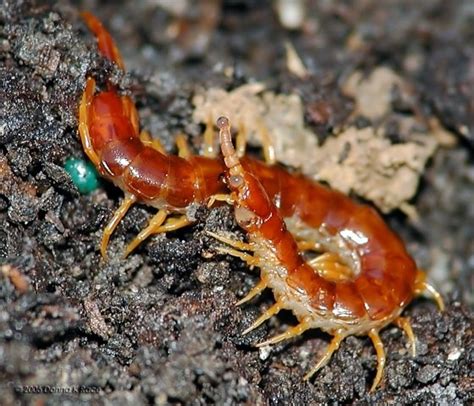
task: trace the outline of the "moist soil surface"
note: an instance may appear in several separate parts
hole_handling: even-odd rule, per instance
[[[473,401],[473,350],[472,321],[474,250],[474,9],[470,1],[402,1],[306,2],[305,18],[289,28],[276,3],[248,0],[188,2],[142,1],[3,1],[0,10],[0,404],[172,404],[201,405],[432,404],[467,405]],[[132,208],[113,234],[106,261],[101,258],[98,248],[103,230],[124,194],[106,180],[91,194],[81,195],[63,166],[69,157],[86,159],[78,137],[78,106],[87,76],[93,76],[101,87],[108,81],[136,102],[142,125],[172,153],[176,153],[175,134],[186,133],[193,151],[199,153],[204,126],[193,121],[193,97],[199,90],[215,87],[229,91],[247,83],[260,82],[275,93],[299,95],[303,103],[304,123],[322,145],[347,126],[382,128],[392,144],[406,142],[400,123],[407,114],[443,129],[438,148],[421,173],[419,186],[408,211],[397,209],[383,217],[401,236],[414,258],[443,296],[447,307],[442,314],[430,299],[418,298],[405,309],[417,338],[417,355],[412,357],[403,332],[392,325],[381,332],[387,355],[384,378],[374,394],[368,391],[375,375],[376,356],[368,337],[347,337],[329,363],[308,382],[301,379],[326,348],[331,337],[315,329],[270,349],[257,350],[254,344],[296,323],[290,312],[283,312],[248,335],[241,334],[254,318],[275,301],[270,291],[241,308],[234,305],[258,280],[258,274],[236,258],[217,253],[217,242],[205,232],[232,232],[235,238],[245,238],[228,206],[211,209],[194,204],[186,213],[196,223],[179,231],[150,238],[126,259],[121,259],[124,246],[145,226],[155,210],[139,204]],[[357,112],[353,98],[344,93],[342,84],[356,70],[366,77],[378,67],[388,68],[410,85],[408,91],[393,87],[390,119],[377,122]],[[123,54],[127,70],[126,74],[98,54],[95,40],[79,15],[84,9],[93,12],[107,26]],[[288,67],[285,45],[291,43],[308,72],[299,76]],[[261,156],[259,147],[248,151]]]

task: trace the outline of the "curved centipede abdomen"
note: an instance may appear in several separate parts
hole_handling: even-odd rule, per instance
[[[335,336],[324,357],[306,376],[307,379],[328,362],[332,353],[346,336],[357,334],[369,334],[377,351],[378,369],[371,391],[375,389],[381,379],[385,361],[384,349],[378,331],[393,321],[403,327],[413,342],[413,333],[407,320],[399,317],[404,308],[418,292],[427,288],[421,273],[398,237],[388,228],[375,210],[355,203],[341,193],[327,189],[298,175],[291,175],[280,169],[273,169],[273,183],[268,169],[255,162],[243,160],[242,165],[231,145],[230,124],[226,118],[219,118],[218,123],[224,159],[228,168],[226,178],[231,194],[228,200],[233,202],[237,221],[247,233],[250,244],[243,244],[214,235],[220,240],[233,246],[234,250],[221,250],[235,255],[237,248],[253,252],[253,256],[239,254],[251,264],[261,268],[261,282],[241,302],[248,300],[267,287],[272,289],[277,302],[258,319],[246,332],[250,331],[283,308],[291,310],[300,322],[296,327],[259,345],[272,344],[299,334],[310,328],[319,328]],[[300,254],[293,234],[287,229],[287,223],[294,223],[293,232],[308,244],[314,244],[324,253],[311,264]],[[341,269],[345,267],[350,270],[345,275]],[[278,208],[273,204],[271,197],[278,202]],[[280,189],[275,191],[274,184],[278,184]],[[444,305],[439,301],[440,309]]]

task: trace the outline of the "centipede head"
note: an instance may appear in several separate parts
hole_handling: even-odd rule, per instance
[[[259,228],[270,215],[274,207],[259,180],[242,166],[232,143],[230,120],[226,117],[220,117],[216,124],[219,129],[219,138],[222,152],[227,170],[225,177],[225,182],[231,191],[231,195],[235,203],[235,212],[236,220],[243,229],[252,232]]]

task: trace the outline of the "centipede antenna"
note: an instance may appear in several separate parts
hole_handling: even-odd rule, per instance
[[[219,137],[221,149],[222,153],[224,157],[224,161],[227,167],[230,171],[230,174],[234,176],[243,174],[243,169],[240,164],[239,159],[232,142],[231,130],[230,120],[226,117],[222,116],[217,119],[216,124],[219,130]]]
[[[124,65],[123,60],[119,51],[116,45],[111,36],[108,32],[103,26],[101,22],[93,15],[89,12],[85,11],[80,14],[86,23],[89,29],[97,38],[99,51],[103,54],[102,55],[111,61],[116,63],[120,69],[124,70]]]

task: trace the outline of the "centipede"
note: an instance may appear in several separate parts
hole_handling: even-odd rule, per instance
[[[440,310],[444,310],[443,299],[434,287],[427,282],[425,273],[419,269],[400,238],[389,228],[375,208],[355,202],[347,196],[274,163],[272,146],[263,141],[266,160],[262,161],[245,154],[245,133],[239,130],[234,148],[229,118],[219,117],[215,123],[219,133],[220,151],[214,147],[214,121],[209,119],[204,135],[204,146],[202,155],[193,155],[183,134],[176,137],[177,155],[167,153],[159,141],[140,128],[138,111],[130,96],[120,94],[115,85],[107,83],[104,90],[98,91],[94,78],[88,75],[79,106],[79,136],[85,153],[103,177],[113,183],[124,192],[124,198],[104,230],[100,244],[101,255],[105,260],[110,237],[131,206],[138,203],[157,209],[147,226],[125,247],[124,258],[151,235],[173,231],[193,224],[185,213],[192,203],[211,207],[218,202],[232,206],[236,222],[246,234],[247,242],[237,241],[223,234],[207,233],[221,243],[216,249],[219,253],[238,257],[249,265],[260,269],[260,280],[236,305],[247,303],[266,289],[272,290],[275,302],[242,333],[248,334],[283,309],[291,310],[299,323],[284,332],[255,345],[260,347],[273,345],[298,336],[310,329],[320,329],[333,337],[322,357],[304,377],[306,381],[327,364],[344,339],[350,335],[369,336],[375,348],[377,360],[377,370],[370,391],[374,391],[382,380],[386,359],[385,351],[379,332],[388,325],[395,324],[405,332],[410,344],[412,355],[416,356],[416,339],[409,319],[401,313],[415,297],[427,293],[433,297]],[[111,36],[99,20],[87,11],[81,14],[89,30],[96,36],[99,53],[123,70],[124,64],[120,53]],[[306,254],[309,250],[315,254],[311,259]]]

